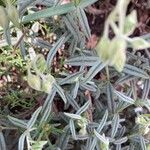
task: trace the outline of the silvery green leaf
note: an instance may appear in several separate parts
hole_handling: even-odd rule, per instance
[[[119,144],[125,143],[128,139],[127,135],[126,137],[123,137],[114,141],[113,143],[118,145]]]
[[[107,109],[100,123],[99,124],[99,125],[96,131],[97,131],[99,134],[105,125],[108,117],[108,111]],[[90,146],[90,150],[94,150],[97,142],[97,138],[95,136]]]
[[[80,76],[82,76],[84,72],[85,71],[80,71],[78,72],[77,72],[67,76],[66,78],[62,79],[61,80],[59,84],[60,84],[60,85],[73,83],[77,81],[78,79],[79,81]]]
[[[107,140],[104,136],[100,135],[94,128],[94,133],[99,140],[104,143],[107,144],[109,143],[108,138]]]
[[[60,15],[65,14],[72,11],[76,10],[76,5],[75,7],[74,3],[67,3],[69,4],[59,5],[45,9],[28,15],[23,17],[22,22],[23,23],[25,23],[35,20],[42,18],[49,17],[56,15]],[[91,4],[96,2],[98,0],[82,0],[79,5],[82,9],[83,8],[90,5]]]
[[[144,138],[145,137],[140,136],[140,141],[141,149],[143,150],[147,150],[146,145]]]
[[[125,133],[127,130],[125,126],[121,127],[122,128],[118,131],[117,135],[117,138],[119,138],[123,137]],[[120,120],[121,120],[121,119],[120,118]]]
[[[58,85],[59,84],[55,82],[54,85],[55,89],[57,92],[61,97],[65,104],[67,102],[66,95],[65,97],[64,90],[60,87],[62,86]]]
[[[79,110],[80,107],[79,106],[75,100],[70,94],[66,94],[66,96],[68,103],[70,103],[75,110]]]
[[[131,75],[126,75],[120,78],[116,81],[115,85],[122,84],[126,83],[134,79],[135,79],[135,77]]]
[[[26,136],[26,134],[24,133],[20,136],[18,146],[18,150],[24,150],[24,144]]]
[[[79,120],[83,118],[79,115],[77,114],[68,113],[64,113],[64,114],[72,119],[78,119]]]
[[[40,125],[47,121],[48,117],[49,117],[51,112],[51,107],[53,106],[47,106],[49,107],[45,107],[47,108],[45,109],[40,121]]]
[[[102,119],[99,124],[98,129],[97,127],[97,132],[100,133],[105,125],[108,117],[108,110],[106,110],[104,115]]]
[[[74,123],[75,122],[71,119],[70,118],[69,125],[71,131],[72,135],[72,137],[75,139],[77,139],[76,134]]]
[[[47,107],[48,105],[48,107],[51,106],[53,100],[56,93],[56,91],[53,87],[50,94],[49,93],[46,99],[42,108],[42,114],[44,112]]]
[[[123,94],[122,93],[115,90],[114,91],[114,92],[120,99],[121,100],[131,104],[134,104],[135,102],[133,99]]]
[[[6,40],[9,46],[10,44],[11,46],[11,35],[9,27],[8,29],[5,29],[4,31],[4,35]]]
[[[28,123],[27,126],[28,129],[31,129],[37,120],[37,118],[42,109],[42,107],[40,107],[32,114],[31,118]]]
[[[107,64],[105,64],[101,62],[98,62],[94,64],[93,67],[92,66],[86,75],[85,78],[83,82],[85,83],[93,79],[97,73],[101,71],[105,66]]]
[[[80,84],[78,80],[75,84],[75,85],[72,91],[71,92],[74,99],[77,97],[78,91]]]
[[[80,115],[87,110],[91,103],[92,102],[88,100],[76,113],[78,115]]]
[[[11,116],[8,116],[8,119],[15,125],[24,129],[28,128],[27,127],[27,123],[25,121],[15,118]]]
[[[74,54],[78,43],[76,39],[73,39],[71,42],[70,46],[69,46],[68,50],[71,56]]]
[[[73,66],[92,66],[97,62],[99,62],[99,57],[91,56],[81,56],[77,57],[71,58],[65,61],[65,65],[66,64]]]
[[[97,86],[95,84],[83,83],[82,82],[81,87],[82,87],[87,90],[94,92],[96,92],[97,88]]]
[[[65,127],[64,131],[61,136],[59,140],[58,147],[62,148],[59,150],[66,150],[67,148],[70,136],[70,131],[68,127],[70,127],[68,126],[66,127]]]
[[[123,71],[124,73],[138,77],[144,78],[147,79],[149,78],[149,76],[146,72],[141,69],[131,65],[127,64],[126,64]]]
[[[41,38],[33,38],[31,42],[36,46],[40,46],[38,47],[43,48],[51,49],[52,47],[52,45],[47,41],[45,41]]]
[[[32,5],[34,3],[33,0],[25,0],[27,1],[18,0],[17,3],[19,7],[19,14],[22,15],[25,11],[27,7]]]
[[[122,150],[121,145],[122,144],[117,144],[116,146],[116,150]]]
[[[52,47],[47,56],[47,65],[49,65],[50,67],[53,58],[54,58],[55,55],[58,49],[61,48],[61,47],[68,39],[70,35],[67,33],[63,33],[65,34],[61,36],[63,37],[60,37],[58,41],[57,41],[53,47],[53,49]]]
[[[112,121],[112,127],[111,134],[111,138],[114,138],[118,130],[119,124],[119,114],[115,114]]]
[[[0,149],[3,150],[7,150],[5,141],[4,136],[2,132],[0,132]]]
[[[25,48],[25,42],[23,37],[24,37],[23,33],[21,31],[17,31],[17,40],[20,41],[19,48],[20,48],[21,54],[24,60],[25,60],[25,57],[26,57],[26,48]],[[21,41],[20,40],[21,40]]]
[[[83,31],[85,35],[88,39],[91,37],[91,33],[87,18],[85,13],[83,9],[79,7],[77,9],[77,15],[79,19],[79,22]]]
[[[115,112],[115,108],[116,104],[115,105],[114,97],[113,92],[114,94],[113,89],[113,88],[111,84],[112,83],[108,83],[107,86],[107,102],[109,110],[113,113]]]
[[[20,50],[22,55],[22,57],[25,61],[26,55],[26,51],[24,39],[23,38],[19,45]]]
[[[144,82],[144,86],[143,91],[142,99],[147,99],[148,97],[148,95],[150,91],[150,79],[146,79]]]
[[[63,21],[64,21],[68,29],[72,34],[75,40],[77,41],[81,40],[81,37],[79,28],[76,22],[73,18],[74,17],[69,14],[63,17]]]

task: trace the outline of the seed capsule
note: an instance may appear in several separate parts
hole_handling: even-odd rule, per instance
[[[9,21],[5,8],[2,6],[0,6],[0,26],[4,29],[8,29],[9,25]]]

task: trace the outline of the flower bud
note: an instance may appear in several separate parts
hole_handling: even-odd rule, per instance
[[[36,90],[41,91],[41,80],[39,76],[31,74],[30,72],[27,77],[27,81],[30,87],[31,87]]]
[[[134,37],[136,38],[132,38],[131,44],[134,49],[136,50],[149,48],[150,46],[150,42],[147,41],[139,37]]]
[[[42,54],[38,54],[35,58],[36,62],[35,60],[35,64],[37,68],[41,73],[45,72],[45,71],[47,67],[45,59],[43,55]],[[34,61],[33,60],[33,62],[34,62]]]
[[[52,86],[55,81],[54,77],[53,76],[49,74],[50,75],[47,75],[45,79],[42,80],[42,86],[41,84],[42,89],[41,87],[42,91],[44,91],[46,93],[50,93],[52,88]]]
[[[105,62],[106,61],[109,59],[109,52],[110,54],[109,48],[110,42],[109,38],[105,37],[102,37],[100,41],[98,43],[96,47],[96,50],[98,55],[102,60],[103,61]]]
[[[6,7],[7,13],[9,18],[14,25],[19,28],[20,27],[19,18],[19,14],[16,8],[16,7],[9,3]]]
[[[128,35],[132,34],[137,24],[137,13],[134,9],[125,19],[124,30],[124,34]]]
[[[9,21],[5,8],[2,6],[0,6],[0,25],[3,29],[7,29],[9,26]]]
[[[114,38],[111,42],[110,47],[110,51],[109,55],[110,65],[114,66],[117,71],[120,72],[123,70],[126,60],[126,56],[125,52],[126,46],[126,41],[124,39]]]

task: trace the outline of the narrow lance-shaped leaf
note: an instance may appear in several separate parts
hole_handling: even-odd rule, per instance
[[[150,79],[146,79],[144,82],[144,86],[143,91],[142,99],[147,99],[148,95],[150,91]]]
[[[38,47],[43,48],[51,49],[52,48],[52,44],[51,44],[47,41],[42,40],[44,39],[38,38],[33,38],[31,42],[36,46],[40,46]]]
[[[63,133],[62,134],[59,140],[58,148],[59,146],[61,149],[62,150],[66,150],[67,148],[70,137],[70,133],[69,126],[66,126]]]
[[[65,65],[66,64],[73,66],[92,66],[97,62],[99,62],[99,57],[91,56],[81,56],[77,57],[71,58],[65,61]]]
[[[108,117],[108,110],[106,110],[104,115],[97,129],[97,131],[99,134],[105,125]]]
[[[55,82],[54,85],[55,88],[58,93],[61,97],[65,104],[67,102],[66,95],[65,97],[64,90],[60,87],[62,86],[57,85],[59,84]]]
[[[39,107],[33,114],[27,125],[27,128],[29,129],[33,128],[32,127],[35,123],[40,112],[42,108],[43,107]]]
[[[95,75],[105,67],[105,64],[101,62],[96,62],[98,63],[94,63],[96,64],[92,67],[90,69],[86,75],[84,81],[82,82],[86,82],[89,81],[95,77]]]
[[[24,144],[26,136],[26,134],[24,133],[20,136],[18,146],[18,150],[24,150]]]
[[[124,73],[138,77],[144,78],[147,79],[149,78],[149,76],[146,72],[141,69],[131,65],[127,64],[126,64],[123,71]]]
[[[0,134],[0,149],[2,150],[6,150],[6,145],[3,133],[1,131]]]
[[[91,103],[89,100],[75,113],[79,115],[80,115],[87,110]]]
[[[44,115],[43,113],[42,117],[40,121],[40,125],[41,124],[47,121],[48,118],[51,112],[51,106],[50,106],[45,109],[47,110],[44,110]]]
[[[70,102],[70,106],[71,104],[72,106],[75,110],[79,110],[80,107],[79,106],[74,98],[74,96],[73,98],[71,94],[66,94],[66,97],[69,104]]]
[[[71,118],[69,124],[72,135],[72,136],[75,140],[77,137],[76,138],[76,133],[75,129],[74,122]]]
[[[83,118],[79,115],[77,114],[68,113],[64,113],[64,114],[72,119],[78,119],[79,120]]]
[[[69,75],[65,78],[61,80],[59,84],[61,85],[66,84],[72,83],[77,81],[76,80],[84,73],[84,71],[80,71],[78,72],[77,72],[73,74]]]
[[[67,3],[69,4],[60,5],[56,5],[58,6],[48,8],[34,13],[32,14],[26,15],[28,16],[23,17],[22,22],[23,23],[25,23],[35,20],[42,18],[48,17],[56,15],[60,15],[65,14],[72,11],[76,9],[76,5],[75,7],[74,3]],[[94,3],[98,0],[82,0],[79,5],[79,6],[83,8],[92,4],[93,3]]]
[[[119,114],[115,114],[113,118],[112,124],[111,137],[114,138],[117,132],[119,125]]]
[[[63,17],[63,21],[64,21],[68,29],[74,37],[75,40],[77,41],[81,40],[80,35],[81,37],[80,32],[78,25],[77,26],[76,22],[71,15],[67,14],[69,15],[67,15]]]
[[[143,150],[147,150],[145,141],[143,137],[141,135],[140,137],[140,141],[141,149]]]
[[[94,132],[94,133],[99,140],[105,144],[109,144],[108,138],[107,140],[104,136],[103,136],[99,134],[95,129]]]
[[[113,143],[118,145],[124,143],[128,140],[128,139],[127,135],[126,137],[123,137],[114,141]]]
[[[65,37],[66,39],[67,33],[65,33],[55,44],[53,47],[49,52],[47,56],[47,65],[50,67],[52,60],[56,53],[59,48],[63,45],[66,40]]]
[[[49,93],[46,99],[42,108],[42,109],[41,113],[45,113],[44,112],[48,105],[49,106],[50,106],[53,100],[56,93],[56,90],[53,88],[51,91],[50,95]]]
[[[123,94],[122,93],[115,90],[114,89],[114,93],[123,101],[127,102],[131,104],[134,104],[135,102],[133,99]]]
[[[27,123],[25,121],[15,118],[11,116],[8,116],[8,119],[15,125],[22,128],[26,129],[27,127]]]
[[[78,91],[80,84],[78,80],[75,84],[75,85],[72,91],[72,95],[74,99],[77,97]]]
[[[71,42],[70,46],[69,46],[68,50],[71,56],[73,55],[76,50],[76,49],[78,42],[76,39],[73,39]]]
[[[105,125],[108,117],[108,111],[107,109],[98,127],[96,131],[97,131],[99,134]],[[90,150],[94,150],[97,142],[97,138],[95,136],[91,144],[90,149]]]
[[[97,88],[98,87],[94,84],[82,83],[80,86],[85,89],[93,92],[96,92]]]
[[[86,37],[89,39],[91,36],[90,28],[88,22],[86,15],[83,9],[79,7],[78,9],[77,7],[77,15],[79,19],[79,22]]]
[[[4,29],[4,35],[6,40],[9,46],[10,44],[11,46],[12,41],[11,43],[11,38],[10,29],[8,28],[9,29]]]
[[[116,106],[114,99],[113,92],[113,88],[110,82],[109,84],[108,82],[107,87],[107,101],[109,110],[113,113],[115,112],[115,104]]]

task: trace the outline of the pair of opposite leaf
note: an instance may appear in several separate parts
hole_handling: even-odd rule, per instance
[[[6,6],[7,7],[0,6],[0,26],[5,30],[7,30],[9,27],[10,20],[16,27],[20,28],[19,18],[19,14],[15,6],[11,4],[10,0],[6,0],[5,4]]]
[[[98,43],[96,47],[96,50],[98,55],[101,59],[103,62],[107,62],[110,66],[114,66],[115,69],[119,72],[121,72],[123,69],[125,65],[126,61],[126,53],[125,51],[128,45],[126,44],[130,43],[133,49],[142,49],[150,47],[150,43],[139,37],[131,38],[129,37],[133,32],[136,27],[137,23],[137,13],[134,9],[129,15],[126,16],[126,12],[128,4],[129,4],[130,0],[119,0],[115,8],[109,16],[107,20],[105,25],[104,34]],[[112,39],[113,40],[109,39],[108,31],[109,33],[109,27],[111,27],[115,34],[114,38]],[[116,22],[118,22],[118,26],[117,26]]]
[[[28,74],[27,79],[29,86],[38,91],[42,91],[47,93],[51,93],[50,92],[52,88],[52,85],[55,81],[54,77],[50,74],[46,74],[45,76],[44,72],[46,71],[47,67],[45,59],[43,55],[40,54],[36,56],[35,57],[31,62],[29,65],[28,70]],[[32,71],[33,69],[35,73],[33,75]]]

